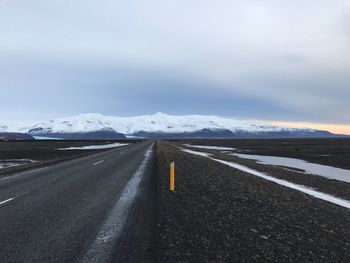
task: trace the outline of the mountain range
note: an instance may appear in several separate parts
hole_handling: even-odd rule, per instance
[[[176,116],[163,113],[132,117],[124,117],[106,116],[93,113],[52,120],[40,123],[28,128],[21,129],[21,131],[26,133],[35,137],[62,138],[63,139],[120,139],[134,137],[159,138],[214,137],[331,137],[335,135],[327,131],[309,129],[289,128],[249,121],[246,121],[212,115],[198,115]]]

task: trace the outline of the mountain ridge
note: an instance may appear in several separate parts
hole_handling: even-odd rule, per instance
[[[135,136],[155,138],[158,137],[169,138],[186,137],[331,137],[335,135],[327,131],[317,130],[306,128],[302,129],[298,128],[288,128],[274,125],[262,124],[257,122],[240,120],[212,115],[192,115],[176,116],[159,112],[152,115],[146,115],[130,117],[105,116],[98,113],[92,113],[82,114],[70,117],[51,120],[37,124],[24,131],[34,136],[40,136],[69,138],[70,136],[81,137],[76,135],[91,134],[87,137],[93,138],[95,133],[108,131],[111,136],[107,136],[109,140],[114,138],[113,133],[118,140],[124,136]]]

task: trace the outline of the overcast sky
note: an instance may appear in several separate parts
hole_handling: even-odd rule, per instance
[[[172,114],[213,114],[242,118],[289,122],[328,123],[350,125],[350,1],[346,0],[246,0],[242,1],[226,0],[130,0],[126,1],[106,0],[0,0],[0,124],[26,123],[90,112],[97,112],[108,115],[127,116],[152,113],[160,111]]]

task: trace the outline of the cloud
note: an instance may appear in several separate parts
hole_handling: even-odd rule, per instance
[[[75,111],[99,111],[131,114],[136,111],[127,105],[133,103],[144,106],[138,111],[185,111],[189,113],[206,113],[211,110],[218,114],[270,119],[336,122],[350,123],[350,117],[343,113],[350,110],[347,100],[350,96],[350,53],[349,22],[350,6],[348,1],[334,0],[298,0],[294,1],[260,0],[239,1],[225,0],[214,1],[154,0],[146,1],[136,0],[126,1],[98,0],[64,2],[57,0],[8,0],[0,2],[0,86],[3,95],[18,90],[27,96],[15,102],[3,104],[0,109],[4,112],[24,104],[35,113],[53,104],[57,107],[50,110],[53,116]],[[64,109],[58,107],[59,103],[66,103]],[[179,98],[175,103],[172,97]],[[179,107],[179,100],[184,104]]]

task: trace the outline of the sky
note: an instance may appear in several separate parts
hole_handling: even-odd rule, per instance
[[[350,4],[349,0],[293,0],[288,1],[268,0],[189,0],[131,0],[127,1],[105,0],[78,0],[72,1],[50,0],[0,0],[0,124],[23,126],[50,119],[91,112],[98,112],[106,115],[129,116],[162,112],[179,115],[192,114],[214,114],[233,118],[259,120],[291,126],[300,125],[330,129],[350,134]]]

